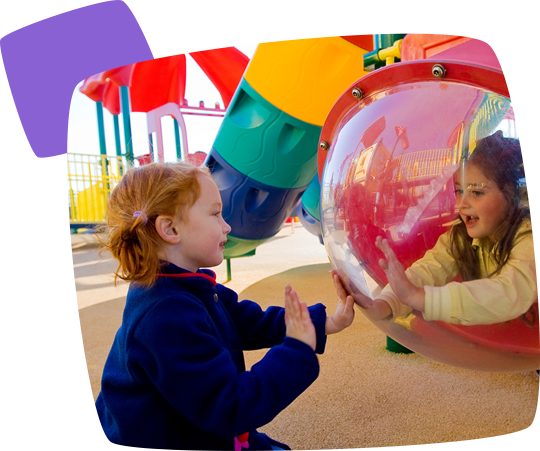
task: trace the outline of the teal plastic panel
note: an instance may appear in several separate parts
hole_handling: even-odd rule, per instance
[[[224,258],[236,258],[246,256],[246,254],[253,255],[256,248],[268,240],[269,239],[255,240],[249,240],[243,239],[228,235],[227,237],[227,241],[223,255],[224,255]]]
[[[261,183],[278,188],[297,188],[309,186],[317,170],[317,159],[318,143],[321,127],[296,119],[275,107],[261,96],[243,79],[236,91],[215,141],[213,147],[224,160],[238,171]]]
[[[317,173],[313,178],[310,184],[304,193],[301,199],[304,207],[309,214],[318,221],[320,221],[319,207],[320,203],[320,182]]]

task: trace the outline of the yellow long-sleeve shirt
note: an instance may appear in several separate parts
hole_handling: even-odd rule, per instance
[[[412,264],[406,271],[407,278],[417,287],[425,287],[425,304],[424,319],[445,321],[449,323],[467,325],[492,324],[514,319],[527,311],[533,303],[538,300],[532,232],[516,239],[508,261],[497,276],[486,278],[496,267],[492,253],[475,238],[472,244],[476,249],[480,261],[481,279],[464,282],[450,282],[458,273],[456,264],[450,253],[450,236],[448,232],[440,236],[434,248],[426,252],[423,258]],[[401,303],[388,284],[377,297],[390,305],[394,318],[407,315],[413,309]],[[527,230],[531,230],[530,221],[524,221],[516,236]]]

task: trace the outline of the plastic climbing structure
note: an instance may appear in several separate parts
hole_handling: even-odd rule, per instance
[[[184,115],[223,117],[249,60],[245,55],[234,47],[220,49],[189,53],[190,57],[194,59],[220,93],[224,104],[224,109],[217,103],[212,107],[206,107],[202,101],[197,106],[189,105],[185,98],[186,76],[186,55],[179,55],[132,64],[108,70],[87,78],[79,90],[94,101],[96,106],[100,151],[99,155],[68,154],[68,169],[70,224],[72,229],[91,228],[105,221],[105,205],[111,190],[129,167],[147,164],[152,161],[164,161],[164,155],[161,120],[165,116],[171,116],[173,120],[177,160],[190,160],[196,164],[202,164],[207,156],[204,152],[190,153]],[[134,156],[130,114],[136,112],[147,113],[148,148]],[[115,150],[114,156],[107,152],[104,127],[104,107],[112,114],[114,126]]]
[[[96,103],[100,151],[90,177],[82,164],[61,162],[63,157],[51,158],[50,227],[75,227],[104,221],[102,216],[82,217],[74,212],[101,211],[98,205],[128,166],[164,160],[161,121],[162,116],[173,116],[177,159],[203,159],[189,153],[186,127],[183,118],[185,113],[224,116],[222,126],[206,159],[223,196],[225,219],[233,226],[224,255],[231,257],[249,254],[277,232],[289,216],[296,215],[308,230],[321,238],[319,210],[320,178],[328,150],[321,132],[334,103],[349,86],[372,71],[394,62],[421,60],[487,33],[510,29],[539,28],[539,16],[530,14],[482,15],[407,14],[395,15],[347,14],[279,14],[272,17],[251,61],[231,45],[212,33],[196,40],[187,50],[220,92],[225,107],[189,106],[185,98],[185,53],[153,47],[154,60],[111,69],[87,78],[80,90]],[[147,113],[149,152],[134,158],[132,145],[130,115],[131,111]],[[106,150],[103,123],[104,107],[114,118],[116,148],[113,156]],[[85,190],[101,194],[89,197],[91,205],[83,207],[72,203],[86,197],[77,194]],[[150,44],[168,30],[168,25],[147,38]],[[123,150],[120,137],[120,116],[122,120],[124,141]]]

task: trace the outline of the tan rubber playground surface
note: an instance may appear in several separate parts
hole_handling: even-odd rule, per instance
[[[295,449],[338,449],[423,444],[474,439],[502,435],[523,430],[532,424],[536,411],[539,385],[532,373],[499,374],[474,372],[443,365],[416,354],[392,354],[385,349],[385,335],[357,310],[353,325],[340,334],[329,336],[325,354],[319,357],[321,372],[317,381],[292,404],[261,430]],[[254,257],[232,260],[232,281],[225,284],[240,293],[240,297],[257,301],[264,307],[271,305],[283,305],[283,287],[289,283],[309,305],[319,302],[326,304],[328,313],[334,313],[337,299],[329,274],[330,267],[324,247],[298,223],[293,226],[287,225],[272,239],[258,248]],[[88,368],[94,399],[99,394],[102,369],[116,331],[120,325],[127,285],[121,281],[115,289],[111,275],[116,265],[105,255],[100,258],[95,242],[90,235],[72,235],[73,260],[82,333]],[[248,367],[264,355],[264,350],[245,353]],[[215,269],[220,283],[226,281],[226,267],[224,263]]]

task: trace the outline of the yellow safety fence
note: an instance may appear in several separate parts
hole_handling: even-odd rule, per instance
[[[101,155],[95,155],[67,153],[68,170],[70,226],[74,229],[92,227],[105,222],[107,201],[111,192],[117,184],[126,170],[125,162],[122,157]]]
[[[398,169],[395,179],[396,182],[403,180],[411,181],[426,178],[430,179],[436,177],[441,174],[444,168],[452,162],[452,149],[447,148],[445,149],[432,149],[414,152],[394,157],[395,165]]]

